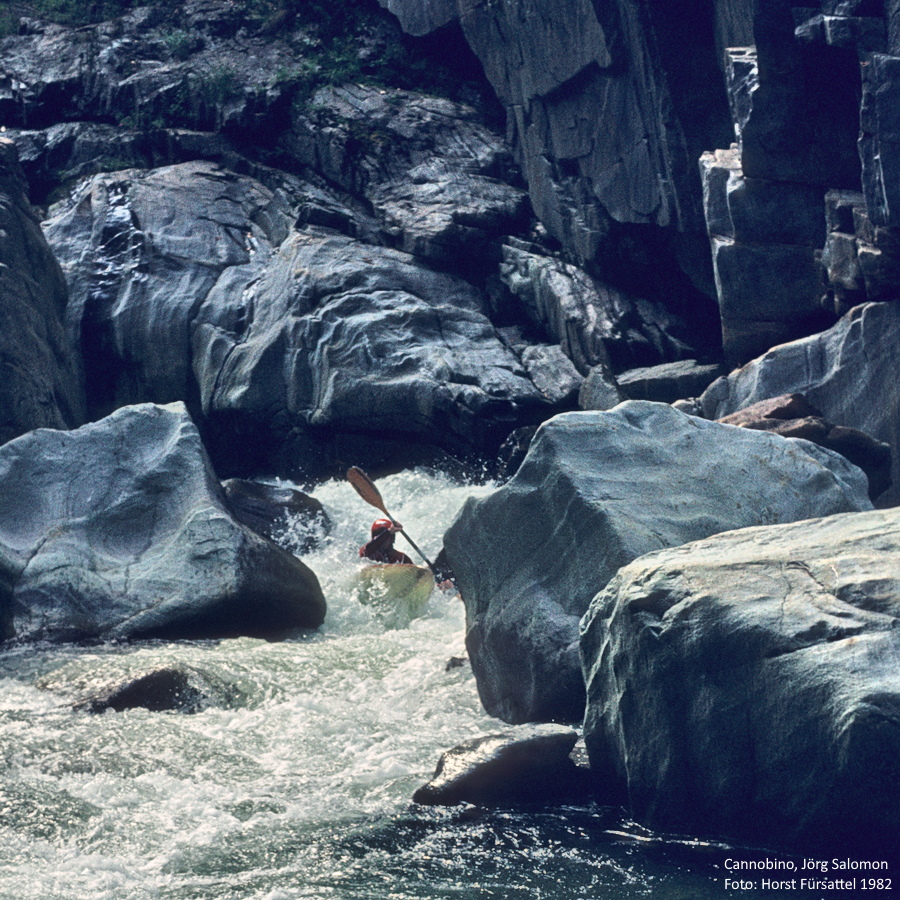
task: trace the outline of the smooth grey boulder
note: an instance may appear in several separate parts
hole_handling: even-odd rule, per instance
[[[92,411],[99,416],[124,403],[186,401],[203,429],[211,453],[222,474],[269,473],[315,477],[329,471],[345,438],[393,440],[396,453],[421,445],[463,455],[493,452],[510,430],[574,404],[577,373],[560,368],[568,362],[543,345],[508,346],[486,317],[482,292],[462,278],[429,268],[402,251],[366,243],[325,226],[293,224],[311,196],[291,181],[271,187],[207,161],[146,170],[132,170],[93,178],[51,219],[46,232],[65,269],[71,294],[69,320],[84,355]]]
[[[4,137],[0,137],[0,305],[3,321],[0,339],[0,444],[38,427],[66,428],[80,425],[85,419],[84,385],[77,355],[65,332],[64,321],[67,298],[66,285],[59,267],[41,231],[37,216],[27,199],[25,182],[14,145]]]
[[[432,779],[413,794],[413,802],[425,805],[450,805],[465,803],[490,806],[542,802],[584,801],[591,778],[586,768],[578,766],[571,756],[579,735],[574,730],[560,725],[545,724],[519,727],[511,732],[472,739],[442,754]]]
[[[224,282],[199,309],[193,333],[193,358],[204,414],[211,423],[257,435],[271,435],[273,445],[291,443],[310,456],[334,434],[391,436],[398,441],[426,442],[460,456],[495,448],[514,427],[551,409],[573,391],[544,393],[539,359],[532,365],[502,341],[483,311],[481,294],[464,280],[422,267],[408,254],[386,248],[366,247],[333,232],[313,228],[292,233],[258,279],[237,274],[241,289]]]
[[[130,170],[97,176],[82,184],[45,225],[46,236],[63,268],[69,288],[68,325],[82,352],[89,391],[89,409],[94,417],[105,415],[119,406],[143,402],[190,401],[197,395],[191,364],[191,325],[201,304],[217,284],[235,270],[246,271],[257,258],[265,259],[290,231],[290,207],[255,179],[239,176],[210,162],[195,162],[152,170]]]
[[[740,530],[645,556],[624,567],[592,603],[583,621],[581,642],[588,693],[585,738],[593,771],[627,795],[631,814],[648,827],[782,849],[841,853],[841,858],[879,859],[900,850],[900,580],[896,563],[900,549],[900,512],[889,510],[839,515],[804,522]]]
[[[484,499],[469,499],[443,538],[448,558],[466,607],[467,645],[482,702],[489,713],[512,723],[531,721],[580,721],[584,707],[584,687],[578,655],[578,621],[593,597],[622,566],[641,555],[727,530],[871,508],[865,474],[840,456],[810,443],[705,421],[656,402],[628,401],[607,412],[564,413],[541,426],[520,469],[508,483]]]
[[[240,635],[278,638],[298,629],[319,627],[325,616],[325,600],[315,575],[300,560],[236,522],[226,510],[220,488],[196,429],[182,404],[146,405],[123,408],[107,418],[72,431],[36,430],[0,447],[0,633],[5,640],[79,641],[148,638],[207,638]]]
[[[895,505],[900,497],[900,386],[897,379],[900,338],[900,303],[867,303],[854,308],[828,331],[776,347],[737,370],[713,382],[700,398],[703,415],[712,419],[719,419],[760,401],[799,392],[832,424],[856,429],[890,446],[892,454],[892,486],[879,500],[879,505]]]

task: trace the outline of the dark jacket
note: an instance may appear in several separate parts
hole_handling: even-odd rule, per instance
[[[359,549],[359,555],[379,563],[396,564],[414,564],[410,557],[393,547],[394,534],[386,528]]]

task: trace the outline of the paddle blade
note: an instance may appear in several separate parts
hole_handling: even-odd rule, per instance
[[[362,498],[368,503],[381,511],[389,518],[391,518],[390,514],[386,511],[385,505],[380,493],[375,485],[362,469],[356,467],[351,467],[346,474],[347,479]]]

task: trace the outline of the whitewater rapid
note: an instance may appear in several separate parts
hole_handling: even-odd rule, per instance
[[[409,801],[416,788],[430,778],[440,754],[464,740],[509,728],[483,713],[469,665],[447,665],[465,656],[463,605],[453,594],[434,591],[425,614],[403,629],[387,630],[353,592],[358,550],[376,513],[344,482],[332,482],[314,490],[334,524],[333,534],[304,559],[321,580],[330,611],[319,631],[276,644],[254,639],[77,647],[15,648],[0,656],[0,900],[297,900],[301,898],[378,898],[540,897],[579,900],[644,896],[713,896],[711,875],[647,857],[639,839],[618,840],[607,810],[520,811],[418,808]],[[211,705],[194,714],[136,709],[95,715],[73,709],[73,702],[98,687],[162,665],[189,665],[211,686]],[[430,559],[438,555],[443,533],[466,498],[493,488],[457,484],[439,475],[414,470],[378,481],[387,505]]]

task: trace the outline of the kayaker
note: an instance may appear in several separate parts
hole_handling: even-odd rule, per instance
[[[394,548],[394,536],[396,532],[402,530],[402,526],[387,519],[378,519],[371,525],[371,540],[359,549],[359,555],[379,563],[396,564],[412,564],[411,558],[404,553]]]

